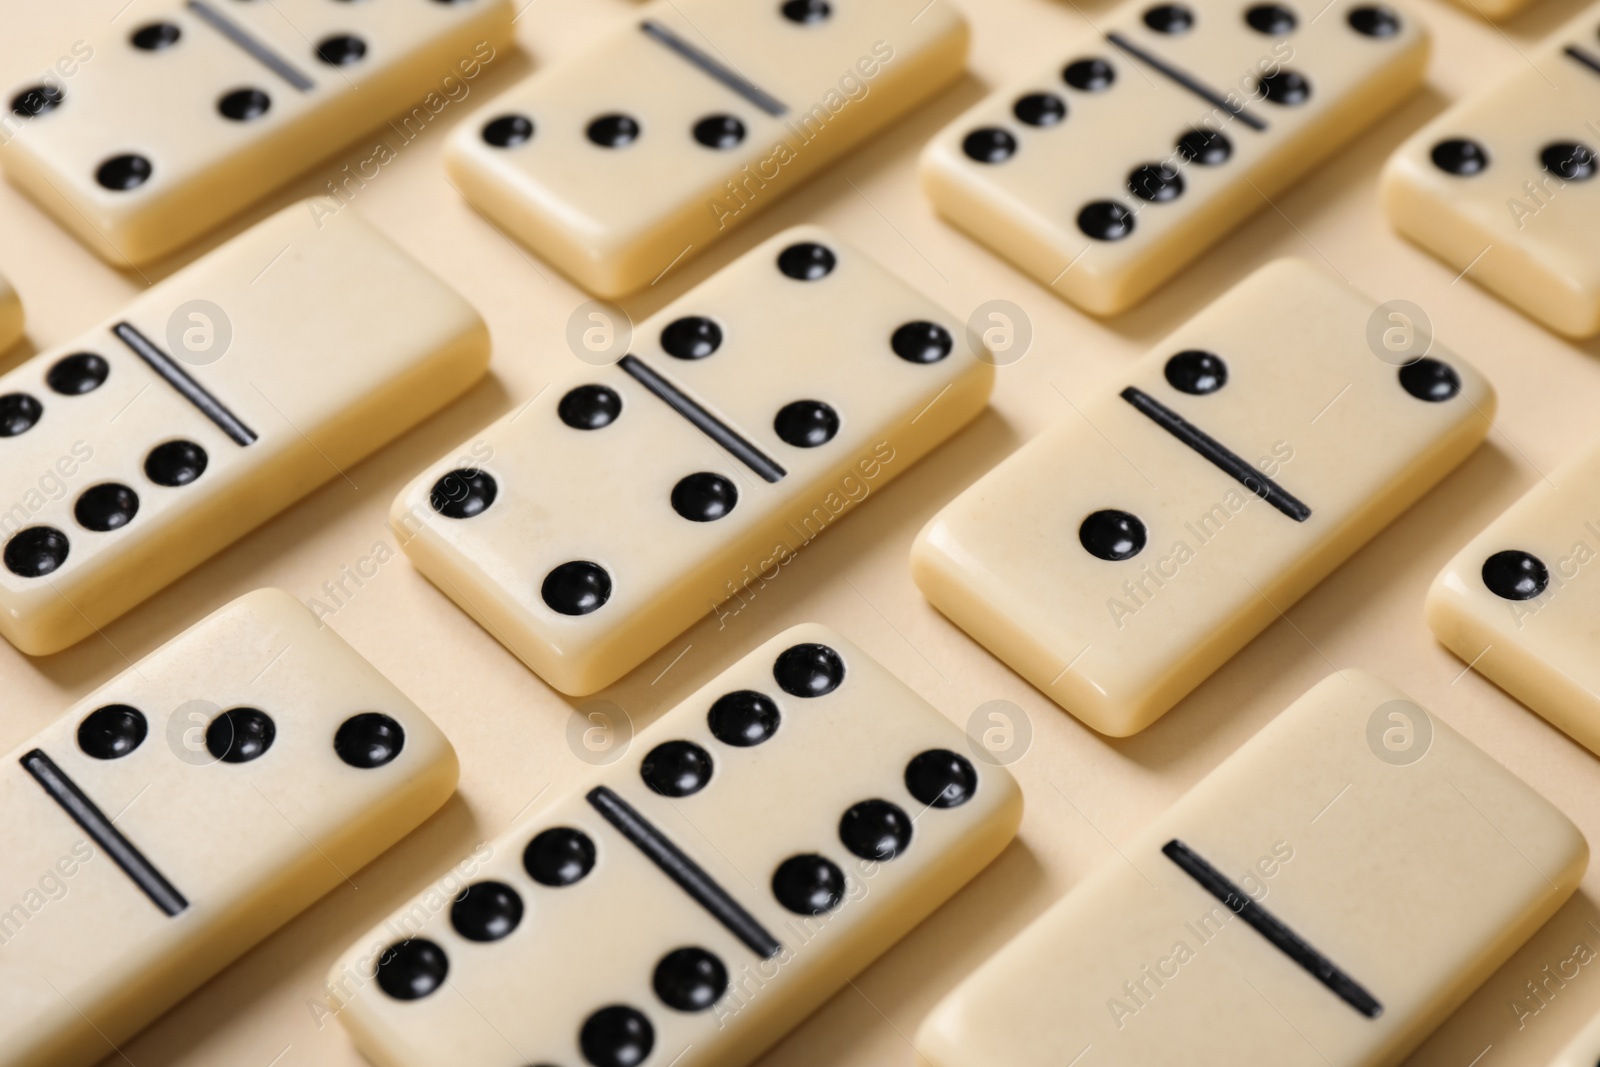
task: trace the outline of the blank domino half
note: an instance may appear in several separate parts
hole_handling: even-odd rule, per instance
[[[179,248],[281,185],[371,126],[451,87],[446,80],[472,76],[510,41],[512,13],[509,0],[392,0],[364,4],[301,0],[250,3],[233,0],[164,0],[140,7],[83,48],[69,78],[13,86],[0,132],[0,159],[9,177],[101,256],[117,265],[146,263]]]
[[[483,321],[454,291],[351,212],[319,222],[304,202],[288,208],[144,292],[134,302],[83,336],[39,354],[0,377],[0,632],[29,655],[51,654],[83,638],[459,395],[485,372],[490,342]]]
[[[1478,372],[1442,348],[1402,368],[1373,354],[1386,349],[1369,339],[1375,305],[1304,261],[1280,260],[1256,272],[1162,342],[1096,401],[1079,407],[992,470],[933,518],[912,547],[913,577],[932,603],[996,655],[1093,729],[1115,736],[1131,735],[1154,721],[1460,462],[1486,435],[1494,409],[1494,391]]]
[[[781,197],[811,175],[956,79],[964,69],[969,31],[953,5],[915,0],[666,0],[647,6],[589,52],[534,76],[495,101],[452,135],[445,164],[463,194],[491,218],[595,294],[613,297],[641,288]]]
[[[1184,1064],[1188,1067],[1389,1067],[1400,1062],[1572,894],[1587,864],[1588,845],[1568,819],[1494,760],[1391,686],[1360,671],[1343,671],[1318,684],[1189,792],[1175,807],[964,981],[925,1021],[915,1042],[929,1067],[1060,1067],[1079,1055],[1083,1064]]]
[[[1513,73],[1506,79],[1453,106],[1412,136],[1389,161],[1382,176],[1382,203],[1394,227],[1448,264],[1552,329],[1575,338],[1600,334],[1600,263],[1592,253],[1600,239],[1600,161],[1600,5],[1591,5],[1537,50],[1512,61]]]
[[[953,894],[1000,852],[1020,824],[1022,793],[1005,769],[967,759],[965,734],[859,649],[824,627],[804,624],[765,643],[635,738],[627,754],[489,844],[470,886],[449,879],[401,909],[349,949],[330,974],[327,991],[358,1047],[377,1067],[430,1067],[437,1064],[734,1067],[749,1062]]]
[[[1539,481],[1528,493],[1459,552],[1436,578],[1427,596],[1427,619],[1438,639],[1479,672],[1591,750],[1600,755],[1600,662],[1596,661],[1594,639],[1600,628],[1600,586],[1595,572],[1600,553],[1600,446],[1594,446]]]
[[[24,331],[25,319],[23,307],[17,292],[7,279],[0,275],[0,352],[7,350],[20,339]]]
[[[397,841],[436,810],[454,791],[458,762],[447,740],[413,703],[290,595],[263,589],[236,600],[157,650],[76,705],[0,764],[0,995],[7,1021],[0,1033],[0,1061],[12,1067],[60,1067],[97,1062],[126,1038]]]
[[[1358,0],[1249,2],[1245,0],[1187,0],[1182,4],[1135,0],[1063,51],[1062,61],[1002,88],[950,125],[925,149],[921,169],[923,185],[938,212],[1057,293],[1095,314],[1114,314],[1136,303],[1216,240],[1407,96],[1421,82],[1429,40],[1420,20],[1396,6]]]
[[[993,367],[967,350],[960,323],[856,250],[821,229],[801,226],[772,238],[642,324],[633,333],[632,355],[551,386],[424,472],[397,497],[390,516],[405,551],[423,573],[552,686],[580,696],[605,687],[729,598],[749,599],[776,581],[799,549],[981,411],[993,382]]]

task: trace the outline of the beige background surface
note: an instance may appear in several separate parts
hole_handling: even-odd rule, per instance
[[[1015,769],[1029,802],[1020,837],[985,874],[771,1052],[763,1065],[911,1065],[910,1036],[933,1003],[976,963],[1067,890],[1266,721],[1335,666],[1362,666],[1398,684],[1551,798],[1600,843],[1600,762],[1475,674],[1433,641],[1420,614],[1427,582],[1459,547],[1550,467],[1600,432],[1600,343],[1574,346],[1555,338],[1395,236],[1379,214],[1375,183],[1382,161],[1402,139],[1454,99],[1523,62],[1520,51],[1578,11],[1578,0],[1543,0],[1501,29],[1441,0],[1411,0],[1437,37],[1426,89],[1129,314],[1104,324],[1077,313],[935,218],[913,185],[918,146],[1013,69],[1061,58],[1060,37],[1107,8],[1107,0],[964,0],[975,31],[970,74],[953,89],[716,248],[625,305],[640,319],[776,229],[806,220],[833,227],[963,317],[983,301],[1003,297],[1025,307],[1037,332],[1031,353],[1001,371],[990,411],[804,553],[725,627],[708,618],[606,693],[641,726],[781,627],[812,619],[841,629],[957,722],[987,700],[1008,699],[1025,708],[1036,736]],[[1426,309],[1444,341],[1487,373],[1501,392],[1499,427],[1467,463],[1154,727],[1129,741],[1107,742],[1058,710],[927,606],[909,579],[905,555],[916,529],[944,502],[1077,399],[1257,265],[1282,254],[1323,261],[1375,298],[1408,298]],[[629,0],[518,0],[520,53],[502,55],[455,105],[360,192],[354,207],[457,285],[487,316],[496,346],[490,378],[460,402],[136,609],[98,637],[51,658],[33,661],[0,644],[0,751],[26,739],[73,701],[229,598],[270,583],[307,600],[391,536],[382,519],[390,499],[410,475],[570,366],[564,324],[585,295],[495,232],[447,184],[437,158],[445,129],[528,71],[570,55],[636,9]],[[399,558],[387,562],[329,621],[432,716],[456,744],[464,766],[460,792],[434,819],[142,1033],[108,1063],[355,1066],[361,1062],[335,1023],[320,1028],[312,1011],[326,967],[345,945],[548,790],[570,789],[587,770],[564,742],[571,709]],[[1575,899],[1412,1058],[1411,1065],[1540,1064],[1600,1008],[1600,971],[1591,964],[1519,1028],[1508,1003],[1581,940],[1600,948],[1600,869]],[[107,268],[8,186],[0,187],[0,266],[22,293],[30,320],[27,342],[0,358],[3,367],[78,333],[124,303],[147,279]],[[6,0],[0,83],[18,85],[83,39],[137,23],[144,0],[73,0],[49,5]],[[292,199],[317,192],[340,165],[368,157],[383,132],[368,132],[342,155],[190,252],[194,254]],[[154,281],[179,264],[144,272]]]

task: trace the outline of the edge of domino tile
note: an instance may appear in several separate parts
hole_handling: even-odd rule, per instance
[[[1493,425],[1499,398],[1492,381],[1476,365],[1452,349],[1444,349],[1462,375],[1463,394],[1478,390],[1472,409],[1421,453],[1378,496],[1350,514],[1341,527],[1263,590],[1265,598],[1194,644],[1187,657],[1129,700],[1127,693],[1111,694],[1091,680],[1079,680],[1060,651],[1037,639],[972,579],[971,556],[960,543],[941,538],[944,516],[970,496],[985,491],[992,475],[1003,468],[1026,465],[1037,451],[1057,447],[1053,435],[1079,416],[1060,416],[949,499],[920,528],[908,552],[912,580],[928,604],[960,631],[1052,702],[1096,733],[1115,738],[1133,737],[1158,722],[1268,629],[1279,613],[1309,594],[1454,472],[1480,447]],[[1374,307],[1379,303],[1315,263],[1298,256],[1280,256],[1259,265],[1209,303],[1181,321],[1121,369],[1114,370],[1094,386],[1096,399],[1113,394],[1128,380],[1128,370],[1171,350],[1198,320],[1208,320],[1221,302],[1236,302],[1243,291],[1280,284],[1318,286],[1310,300]]]
[[[1530,784],[1396,686],[1375,674],[1353,667],[1330,673],[1297,697],[1262,728],[1192,786],[1155,820],[1132,836],[1131,843],[1159,845],[1168,815],[1186,805],[1192,796],[1213,790],[1215,780],[1234,766],[1248,762],[1258,750],[1269,750],[1278,737],[1294,730],[1297,719],[1308,719],[1332,688],[1352,683],[1361,693],[1360,706],[1377,708],[1392,700],[1404,700],[1425,713],[1432,726],[1431,746],[1446,738],[1468,759],[1479,762],[1548,817],[1550,850],[1567,858],[1560,871],[1550,872],[1525,856],[1551,888],[1518,927],[1485,944],[1480,955],[1485,982],[1575,894],[1588,865],[1590,850],[1587,840],[1570,818]],[[1086,879],[1061,896],[950,991],[925,1016],[914,1037],[919,1067],[990,1067],[989,1063],[964,1047],[963,1035],[975,1029],[966,1017],[966,1001],[993,980],[1004,985],[1010,958],[1071,907],[1079,893],[1115,878],[1130,861],[1125,858],[1130,845],[1118,845],[1119,857],[1102,862]],[[1481,986],[1482,982],[1445,990],[1399,1035],[1381,1063],[1400,1063]],[[1592,1058],[1570,1063],[1562,1059],[1549,1067],[1595,1067]],[[1599,1018],[1586,1032],[1600,1049]],[[1196,1058],[1185,1063],[1209,1064],[1202,1049],[1196,1049]],[[1342,1061],[1337,1067],[1354,1067]]]
[[[1543,658],[1515,636],[1523,623],[1497,625],[1476,608],[1487,602],[1480,571],[1485,560],[1496,551],[1519,547],[1502,532],[1516,525],[1522,512],[1546,499],[1566,492],[1584,492],[1591,482],[1581,476],[1584,468],[1600,463],[1600,441],[1593,441],[1527,490],[1457,551],[1431,581],[1425,598],[1424,615],[1434,638],[1466,665],[1596,755],[1600,755],[1600,696],[1555,664]],[[1560,585],[1546,594],[1553,597],[1561,591]],[[1577,579],[1555,577],[1564,584]],[[1523,603],[1538,605],[1541,597]]]
[[[0,353],[7,351],[21,339],[25,329],[25,311],[19,295],[7,278],[0,274]]]
[[[285,590],[267,585],[239,595],[189,625],[85,695],[62,708],[45,726],[0,756],[0,765],[6,765],[36,746],[39,738],[89,709],[101,706],[104,693],[114,692],[128,675],[139,675],[139,668],[157,657],[169,656],[188,642],[201,638],[205,632],[229,616],[244,614],[257,617],[253,627],[257,632],[298,630],[304,638],[335,648],[339,656],[394,689],[440,746],[448,771],[448,786],[434,799],[420,801],[426,809],[411,825],[413,830],[440,808],[454,793],[459,777],[459,759],[448,737],[425,711],[376,666],[335,631],[322,623],[306,605]],[[369,854],[363,865],[405,837],[404,833],[383,848]]]
[[[349,1009],[376,995],[376,965],[365,967],[399,941],[426,936],[428,927],[414,931],[398,920],[410,916],[420,902],[435,894],[448,901],[474,879],[460,869],[486,847],[483,843],[391,911],[343,950],[329,968],[322,992],[356,1050],[378,1067],[413,1063],[396,1055],[396,1036],[381,1020]],[[709,1064],[747,1063],[783,1040],[786,1035],[829,1001],[854,977],[889,952],[975,880],[1016,840],[1026,799],[1019,783],[1004,765],[984,764],[989,788],[1003,790],[988,819],[998,833],[970,833],[964,847],[947,855],[941,872],[949,888],[911,924],[901,924],[891,935],[858,956],[862,961],[812,999],[803,1012],[779,1017],[776,1032],[764,1038],[746,1033]],[[845,654],[870,663],[873,669],[902,689],[923,713],[946,724],[953,740],[961,736],[960,727],[895,673],[831,625],[805,621],[778,631],[669,709],[633,738],[633,747],[647,753],[654,743],[671,735],[677,712],[692,707],[706,708],[727,691],[727,677],[753,661],[772,661],[781,649],[812,641],[847,650]],[[520,872],[526,839],[533,829],[546,825],[547,812],[565,799],[583,794],[606,777],[610,764],[589,770],[566,790],[532,809],[488,843],[491,856],[510,855]],[[358,982],[353,993],[342,992],[353,974]],[[806,992],[814,995],[817,981],[811,981]],[[757,1049],[748,1059],[741,1050]],[[492,878],[492,871],[477,878]]]

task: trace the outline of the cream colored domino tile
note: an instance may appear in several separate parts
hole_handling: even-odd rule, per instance
[[[1494,760],[1391,686],[1360,671],[1343,671],[1317,685],[1189,792],[1175,807],[963,982],[926,1020],[915,1042],[930,1067],[1059,1067],[1079,1055],[1083,1064],[1277,1065],[1281,1067],[1374,1067],[1397,1064],[1570,896],[1586,868],[1588,845],[1568,819]]]
[[[1577,338],[1600,334],[1600,266],[1592,252],[1600,238],[1600,184],[1592,182],[1600,166],[1600,4],[1592,5],[1519,63],[1510,77],[1451,107],[1412,136],[1389,160],[1382,177],[1382,200],[1392,226],[1446,263],[1556,332]]]
[[[0,275],[0,353],[9,348],[21,339],[25,325],[24,309],[16,290],[6,278]]]
[[[287,593],[263,589],[233,601],[113,679],[0,761],[0,997],[7,1019],[0,1031],[0,1060],[13,1067],[60,1067],[97,1062],[126,1038],[387,848],[434,812],[454,792],[458,761],[448,741],[410,700]]]
[[[932,603],[1007,664],[1095,730],[1118,737],[1136,733],[1165,712],[1470,453],[1488,431],[1496,397],[1481,374],[1442,348],[1402,369],[1376,355],[1368,340],[1375,306],[1321,270],[1299,260],[1279,260],[1256,272],[1167,338],[1096,401],[1079,406],[970,487],[931,520],[912,546],[912,576]]]
[[[1540,481],[1526,495],[1462,549],[1433,582],[1427,597],[1427,620],[1439,640],[1478,671],[1592,751],[1600,754],[1600,665],[1595,658],[1595,639],[1600,630],[1600,588],[1593,588],[1595,560],[1600,557],[1600,446],[1593,446]]]
[[[331,154],[358,133],[448,87],[444,79],[470,77],[511,43],[510,0],[394,0],[363,4],[307,0],[240,3],[235,0],[168,0],[140,6],[96,37],[74,47],[69,76],[11,86],[1,137],[0,158],[8,177],[97,253],[117,265],[147,263],[181,247]]]
[[[378,1067],[413,1067],[450,1062],[493,1064],[663,1064],[728,1067],[749,1062],[965,884],[1005,846],[1021,821],[1022,793],[1005,769],[967,759],[965,734],[859,649],[826,627],[803,624],[768,641],[636,737],[628,753],[474,854],[470,886],[451,876],[359,940],[329,973],[328,992],[357,1046]]]
[[[0,378],[0,634],[29,655],[52,653],[83,638],[459,395],[486,371],[489,347],[486,326],[463,298],[351,212],[323,220],[299,202],[142,293],[134,302],[86,335],[36,355]]]
[[[630,357],[554,384],[424,471],[397,497],[390,516],[405,551],[419,569],[547,682],[566,694],[589,694],[611,683],[725,600],[770,582],[801,547],[980,412],[993,382],[993,367],[968,350],[960,323],[856,250],[819,228],[801,227],[778,234],[636,328]]]
[[[588,52],[529,78],[465,123],[450,140],[445,160],[454,182],[473,204],[591,292],[612,297],[638,289],[755,215],[817,171],[956,79],[964,69],[969,30],[954,5],[916,0],[663,0],[646,8]]]
[[[1168,3],[1138,2],[1124,6],[1062,49],[1060,62],[1002,88],[954,122],[931,141],[921,160],[922,184],[939,213],[1069,301],[1096,314],[1114,314],[1136,303],[1225,233],[1407,96],[1420,82],[1428,52],[1428,35],[1420,20],[1399,6],[1358,1],[1249,3],[1238,0]]]

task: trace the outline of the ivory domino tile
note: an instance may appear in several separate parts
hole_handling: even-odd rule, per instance
[[[0,159],[8,177],[101,256],[118,266],[146,264],[187,244],[335,151],[351,138],[445,87],[445,79],[474,75],[511,41],[512,8],[508,0],[386,0],[376,4],[325,0],[167,0],[138,6],[135,15],[75,48],[64,78],[52,69],[42,81],[13,87],[0,145]]]
[[[859,146],[956,79],[965,67],[967,24],[952,4],[913,0],[667,0],[641,8],[638,15],[584,54],[534,75],[487,107],[451,138],[446,164],[455,183],[475,206],[591,292],[613,297],[639,289],[745,222],[842,155]]]
[[[1132,306],[1409,95],[1420,84],[1430,45],[1422,22],[1399,5],[1353,0],[1306,4],[1291,0],[1253,3],[1236,0],[1136,1],[1076,36],[1056,63],[1002,88],[947,127],[926,149],[921,164],[922,184],[939,213],[1052,290],[1093,314],[1110,315]]]
[[[0,761],[0,1002],[6,1006],[0,1060],[14,1067],[65,1067],[99,1062],[113,1048],[420,824],[452,794],[457,778],[456,756],[446,739],[412,702],[288,593],[262,589],[237,599],[129,668]]]
[[[1284,1067],[1373,1067],[1398,1064],[1573,893],[1587,864],[1588,846],[1573,824],[1522,781],[1386,682],[1351,669],[1324,679],[1191,790],[1178,804],[958,986],[924,1022],[915,1043],[929,1067],[1056,1067],[1089,1049],[1083,1063],[1180,1063],[1201,1067],[1272,1063]]]
[[[1368,337],[1375,305],[1304,261],[1281,260],[1260,269],[1166,339],[1101,396],[1066,415],[949,503],[921,532],[910,553],[914,579],[935,607],[1058,703],[1101,733],[1127,737],[1152,723],[1466,457],[1487,433],[1496,402],[1489,382],[1441,345],[1402,367]]]
[[[1464,275],[1558,333],[1581,338],[1600,334],[1600,268],[1591,252],[1600,236],[1600,188],[1592,182],[1600,168],[1600,5],[1591,5],[1536,50],[1515,62],[1510,76],[1455,104],[1412,136],[1391,158],[1382,175],[1382,201],[1393,227]]]
[[[1022,794],[1005,769],[966,758],[964,734],[854,645],[824,627],[804,624],[774,637],[638,735],[628,753],[480,850],[471,885],[453,876],[404,907],[345,953],[328,978],[328,992],[359,1049],[378,1067],[417,1067],[442,1063],[730,1066],[749,1062],[953,894],[1005,847],[1021,819]]]
[[[351,212],[320,221],[304,202],[287,208],[144,292],[123,310],[72,342],[48,348],[0,377],[0,634],[31,656],[57,652],[90,634],[456,397],[485,373],[489,352],[487,329],[478,314],[442,281]]]
[[[984,407],[994,368],[967,349],[960,323],[836,236],[813,226],[779,233],[633,330],[631,355],[547,388],[427,469],[397,497],[390,517],[407,555],[436,585],[557,690],[582,696],[608,685],[726,600],[766,587],[807,543],[956,431]]]

